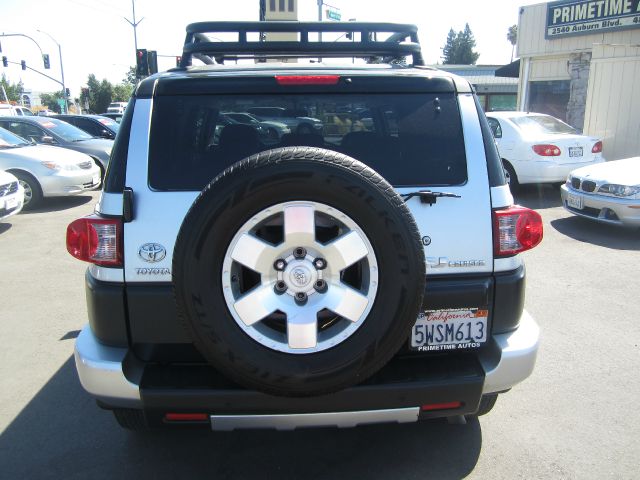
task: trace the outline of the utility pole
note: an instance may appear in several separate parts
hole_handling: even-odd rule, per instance
[[[64,76],[63,63],[61,50],[61,46],[51,35],[46,32],[39,30],[37,31],[46,35],[58,46],[59,51],[60,67],[61,71],[62,89],[65,109],[65,113],[69,113],[67,93]]]
[[[132,0],[132,21],[131,21],[125,17],[122,17],[133,27],[134,33],[134,41],[135,53],[134,58],[136,58],[136,66],[137,64],[137,53],[138,49],[137,38],[137,27],[144,19],[144,17],[140,19],[140,20],[136,22],[135,6],[135,0]]]

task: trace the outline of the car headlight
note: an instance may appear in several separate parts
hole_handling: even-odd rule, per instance
[[[598,193],[606,193],[621,197],[628,197],[640,193],[640,186],[629,186],[617,184],[604,184],[599,188]]]
[[[52,170],[57,171],[62,169],[61,165],[53,161],[41,161],[41,164],[45,167]]]

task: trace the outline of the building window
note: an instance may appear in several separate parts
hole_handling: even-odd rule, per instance
[[[567,106],[569,101],[570,91],[570,80],[563,80],[561,81],[536,81],[530,82],[528,107],[527,110],[533,112],[544,113],[565,121],[567,117]]]
[[[276,11],[276,0],[270,0],[269,5],[269,10],[273,12]]]
[[[288,0],[288,10],[289,12],[293,12],[294,10],[294,0]]]
[[[284,12],[285,10],[285,0],[279,0],[279,11]]]

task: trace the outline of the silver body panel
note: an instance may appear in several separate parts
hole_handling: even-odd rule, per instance
[[[418,406],[407,408],[361,411],[315,413],[297,414],[255,415],[211,415],[211,426],[214,431],[230,431],[244,429],[273,429],[283,431],[294,430],[298,428],[319,427],[327,427],[350,428],[363,425],[386,423],[411,423],[417,421],[420,410]]]

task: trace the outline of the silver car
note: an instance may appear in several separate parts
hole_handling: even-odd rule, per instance
[[[81,153],[66,149],[56,147],[35,145],[16,135],[0,127],[0,170],[6,170],[16,177],[24,190],[24,210],[31,209],[35,207],[46,197],[75,195],[96,188],[101,184],[100,169],[91,157]]]
[[[576,169],[570,173],[565,184],[561,188],[561,195],[564,208],[574,214],[604,223],[636,227],[640,227],[640,156],[621,160],[608,162]]]

